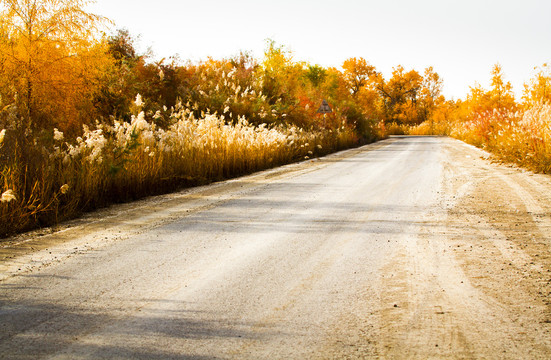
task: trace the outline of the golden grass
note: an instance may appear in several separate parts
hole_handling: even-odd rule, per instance
[[[306,131],[293,126],[269,128],[265,125],[257,126],[250,125],[244,117],[229,125],[223,115],[207,114],[198,120],[189,108],[180,105],[169,114],[171,125],[163,130],[147,119],[141,110],[133,117],[131,122],[115,121],[113,125],[98,125],[93,129],[84,126],[84,134],[73,142],[65,142],[62,133],[55,129],[53,135],[53,145],[41,150],[41,162],[32,169],[25,165],[15,162],[3,165],[0,175],[0,194],[4,194],[0,203],[0,236],[4,236],[39,226],[54,224],[58,221],[76,216],[81,212],[116,202],[126,201],[187,186],[206,183],[240,175],[302,159],[306,159],[356,145],[358,140],[353,130],[344,126],[333,130]]]
[[[452,127],[451,135],[466,142],[482,148],[492,153],[502,161],[514,163],[537,172],[551,173],[551,105],[542,103],[532,106],[525,110],[514,113],[496,110],[476,115],[472,119],[464,121],[456,121]]]

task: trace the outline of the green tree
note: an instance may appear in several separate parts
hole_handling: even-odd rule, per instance
[[[305,76],[311,83],[315,88],[317,88],[324,82],[327,77],[327,70],[322,67],[318,65],[308,65]]]

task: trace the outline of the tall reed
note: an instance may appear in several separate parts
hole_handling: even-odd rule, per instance
[[[538,172],[551,173],[551,105],[540,103],[529,107],[523,111],[511,112],[496,110],[475,115],[470,119],[463,121],[455,121],[452,126],[451,135],[462,140],[485,149],[494,154],[503,161],[511,162]]]
[[[356,145],[359,141],[353,130],[343,125],[337,129],[304,130],[294,126],[269,127],[265,125],[256,126],[249,124],[244,117],[228,123],[224,115],[208,114],[196,119],[194,110],[180,104],[174,110],[154,116],[166,116],[170,125],[164,128],[157,127],[152,119],[147,120],[137,100],[135,113],[130,122],[114,121],[113,125],[98,124],[93,128],[84,126],[83,135],[72,142],[65,140],[63,133],[54,128],[50,143],[37,145],[35,167],[13,159],[0,167],[0,237],[36,227],[54,224],[58,221],[76,216],[82,212],[116,202],[127,201],[149,195],[170,191],[181,187],[211,182],[323,154]],[[0,135],[3,139],[10,136],[10,132],[2,131]]]

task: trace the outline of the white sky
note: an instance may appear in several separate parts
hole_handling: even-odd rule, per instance
[[[534,67],[551,61],[551,1],[547,0],[296,0],[98,0],[88,10],[114,20],[116,28],[127,28],[133,36],[140,35],[140,49],[151,47],[157,58],[179,54],[181,59],[194,61],[206,59],[208,55],[218,59],[238,54],[240,50],[249,51],[257,59],[262,59],[267,37],[293,51],[295,60],[339,68],[348,57],[363,57],[389,78],[393,67],[400,64],[409,70],[413,68],[422,73],[425,67],[432,66],[444,80],[444,94],[449,98],[464,98],[476,81],[488,89],[491,69],[496,62],[502,64],[506,79],[511,82],[517,95],[522,94],[522,86],[534,73]]]

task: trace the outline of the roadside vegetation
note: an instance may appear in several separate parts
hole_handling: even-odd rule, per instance
[[[491,88],[487,90],[478,85],[472,87],[466,99],[457,101],[439,109],[431,120],[414,127],[408,127],[404,132],[411,134],[426,134],[449,135],[489,151],[502,161],[517,164],[537,172],[551,174],[551,68],[546,64],[535,69],[535,75],[525,84],[522,98],[517,100],[514,96],[511,84],[505,81],[501,65],[495,64],[491,73]]]
[[[493,69],[491,90],[475,86],[465,100],[449,101],[441,93],[443,81],[431,66],[421,72],[398,65],[387,79],[364,58],[349,58],[337,69],[297,61],[285,47],[268,40],[263,58],[255,59],[244,51],[226,59],[207,59],[194,63],[174,58],[155,60],[150,55],[136,52],[134,36],[124,29],[112,31],[114,25],[108,19],[86,12],[87,0],[0,0],[0,211],[0,237],[43,226],[47,226],[102,206],[219,180],[372,142],[393,134],[427,134],[450,135],[494,152],[504,160],[517,162],[538,171],[551,172],[550,123],[551,76],[545,64],[526,86],[525,95],[520,102],[516,100],[498,65]],[[334,111],[323,115],[316,112],[324,99]]]

